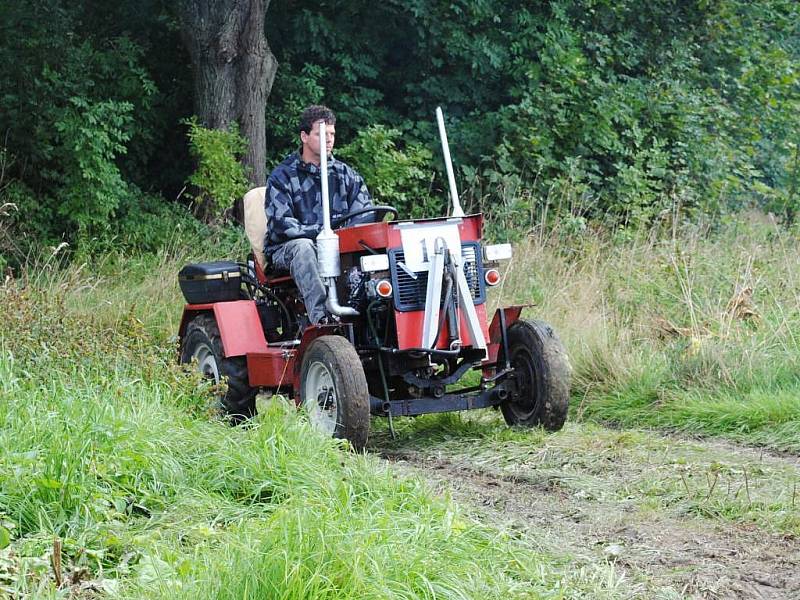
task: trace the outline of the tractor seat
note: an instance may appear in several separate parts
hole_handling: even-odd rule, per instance
[[[265,199],[266,187],[258,187],[250,190],[243,196],[244,224],[246,234],[250,243],[256,266],[256,275],[259,282],[273,285],[287,282],[292,280],[288,271],[272,268],[263,251],[267,232],[267,221],[265,209]]]

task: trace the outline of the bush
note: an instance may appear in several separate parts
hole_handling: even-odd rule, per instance
[[[133,107],[130,103],[113,101],[92,102],[82,97],[72,97],[69,101],[70,107],[55,124],[59,142],[55,156],[65,171],[62,191],[56,204],[58,216],[77,230],[80,238],[96,234],[108,225],[120,204],[129,199],[130,191],[115,162],[116,157],[126,152],[125,143],[131,138],[127,129],[133,119],[131,114]]]
[[[183,122],[189,126],[190,151],[197,163],[197,168],[187,181],[198,189],[193,197],[198,215],[205,220],[220,218],[225,210],[232,206],[237,199],[241,198],[248,189],[249,184],[244,167],[239,160],[247,150],[247,142],[240,134],[236,123],[231,124],[229,130],[208,129],[200,125],[195,117]]]
[[[140,252],[156,252],[170,244],[187,244],[189,239],[194,241],[208,237],[207,226],[195,219],[185,207],[179,204],[168,202],[158,196],[140,193],[136,195],[126,207],[115,227],[119,241],[119,246]]]
[[[395,206],[403,217],[439,216],[443,211],[443,202],[433,197],[431,193],[431,185],[433,174],[431,152],[422,145],[413,143],[405,145],[401,150],[396,142],[402,133],[398,130],[379,125],[373,125],[360,132],[354,141],[339,150],[338,154],[352,164],[363,176],[376,204],[387,204]]]

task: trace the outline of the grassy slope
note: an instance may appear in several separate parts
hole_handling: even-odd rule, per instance
[[[286,405],[275,401],[247,430],[232,430],[208,417],[208,394],[198,390],[198,381],[174,368],[174,339],[181,302],[174,275],[187,257],[173,251],[157,257],[108,261],[101,265],[59,271],[45,261],[25,288],[13,285],[2,288],[0,359],[0,444],[0,520],[15,539],[0,555],[0,586],[42,597],[55,597],[48,555],[55,535],[64,541],[64,573],[87,571],[83,587],[103,588],[113,596],[218,598],[265,597],[618,597],[623,594],[611,570],[601,564],[578,570],[528,541],[475,524],[449,501],[435,498],[420,481],[398,478],[376,459],[342,453],[332,441],[318,438]],[[766,225],[748,225],[746,231],[707,239],[689,234],[679,241],[631,240],[613,243],[594,233],[562,241],[555,231],[518,250],[505,287],[492,301],[538,301],[528,313],[552,320],[570,351],[575,371],[574,420],[597,419],[625,424],[676,428],[743,439],[783,449],[799,449],[796,324],[798,312],[797,240]],[[780,511],[769,509],[757,521],[782,530]],[[449,417],[414,422],[409,427],[454,427]],[[540,434],[510,432],[519,450]],[[499,424],[494,416],[479,432],[492,438]],[[234,253],[224,244],[215,246],[219,258]],[[683,483],[669,477],[673,493]],[[599,435],[588,427],[587,440]]]

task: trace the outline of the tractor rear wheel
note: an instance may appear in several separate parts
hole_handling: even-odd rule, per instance
[[[568,412],[571,369],[566,351],[553,330],[548,324],[538,321],[518,320],[508,328],[508,341],[511,366],[515,383],[508,397],[500,406],[507,424],[531,427],[540,426],[555,432],[563,427]],[[499,363],[505,359],[501,355]]]
[[[347,339],[334,335],[326,335],[316,339],[310,344],[303,357],[300,382],[300,401],[313,427],[333,437],[347,439],[358,452],[364,449],[368,438],[370,418],[368,386],[361,361],[355,349]]]
[[[221,407],[229,417],[232,423],[237,424],[254,415],[256,411],[255,400],[258,389],[250,386],[245,357],[224,357],[220,333],[215,318],[208,314],[202,314],[195,317],[189,323],[182,341],[180,359],[181,363],[196,362],[199,371],[206,377],[213,380],[218,385],[225,379],[228,385],[224,392],[219,394],[218,399]]]

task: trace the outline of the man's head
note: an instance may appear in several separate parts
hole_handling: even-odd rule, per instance
[[[333,148],[335,139],[335,128],[336,118],[334,113],[327,107],[320,105],[312,105],[305,109],[301,115],[299,125],[301,144],[301,153],[304,161],[316,164],[320,163],[320,154],[319,123],[323,121],[326,123],[327,153],[330,154]]]

